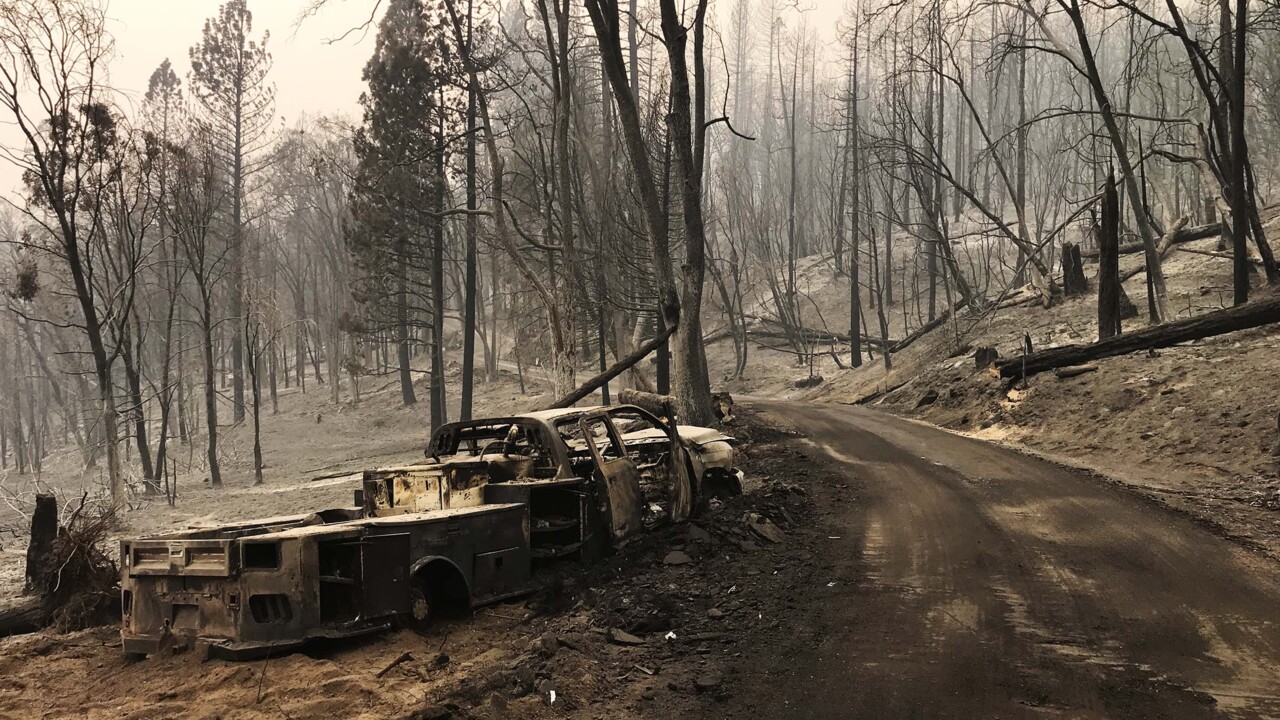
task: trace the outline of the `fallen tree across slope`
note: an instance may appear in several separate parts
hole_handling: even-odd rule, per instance
[[[1062,367],[1079,365],[1102,358],[1168,346],[1274,323],[1280,323],[1280,295],[1175,322],[1171,322],[1089,344],[1061,346],[999,361],[995,364],[1001,376],[1007,378],[1027,376]]]

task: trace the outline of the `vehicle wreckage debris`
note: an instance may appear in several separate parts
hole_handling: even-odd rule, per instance
[[[399,622],[420,631],[437,619],[535,592],[534,567],[559,558],[590,560],[664,526],[686,522],[701,503],[702,489],[729,497],[741,492],[732,439],[711,428],[681,425],[631,404],[606,407],[568,408],[446,424],[434,432],[425,451],[427,462],[365,471],[354,506],[136,539],[121,543],[122,640],[125,653],[154,654],[168,642],[207,641],[215,653],[238,659],[294,650],[313,638],[342,638],[384,630]],[[663,561],[668,566],[689,565],[694,559],[677,547]]]
[[[336,654],[323,658],[326,672],[332,662],[370,685],[378,701],[399,703],[389,713],[385,704],[372,712],[389,717],[446,717],[450,718],[547,717],[589,708],[647,708],[670,718],[703,716],[704,706],[732,695],[739,662],[759,649],[812,638],[811,630],[792,631],[793,602],[820,579],[805,554],[825,533],[808,527],[816,513],[799,474],[795,483],[753,482],[748,494],[726,497],[721,511],[705,511],[693,522],[668,524],[640,533],[593,564],[549,563],[538,568],[540,592],[442,627],[465,638],[449,642],[452,661],[433,654],[440,637],[425,646],[417,636],[405,630],[368,643],[330,643]],[[253,665],[246,703],[254,703],[254,686],[261,682],[263,712],[293,711],[303,700],[283,694],[298,692],[294,669],[312,667],[304,655],[285,659],[273,650],[270,662]],[[285,531],[286,535],[322,534],[345,523],[318,515]],[[229,554],[236,563],[273,564],[274,553],[243,555],[238,549]],[[753,524],[774,528],[786,542],[770,542],[743,520],[751,515]],[[270,529],[242,534],[246,546],[271,535]],[[777,457],[767,468],[780,477],[789,472]],[[336,588],[353,576],[326,572]],[[673,566],[663,562],[673,552],[689,559]],[[212,671],[230,673],[235,664],[209,664]],[[334,688],[361,682],[344,677],[332,681]],[[408,524],[409,517],[390,517],[381,522]],[[211,565],[219,556],[207,555],[194,560]],[[405,707],[403,698],[418,696],[416,707]],[[241,596],[239,605],[248,613],[248,598]],[[277,662],[287,662],[290,670],[277,669]],[[153,559],[143,552],[144,568]]]

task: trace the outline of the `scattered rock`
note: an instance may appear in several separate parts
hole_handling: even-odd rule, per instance
[[[663,560],[663,565],[674,566],[685,565],[693,562],[689,555],[682,551],[674,550],[667,554]]]
[[[715,619],[724,617],[725,613],[721,610],[717,608],[712,608],[707,611],[707,617]]]
[[[782,543],[785,539],[785,534],[775,525],[768,519],[754,513],[750,513],[745,520],[749,528],[756,534],[763,539],[773,543]]]
[[[584,633],[566,633],[558,637],[559,644],[563,646],[579,652],[586,652],[589,643],[588,636]]]
[[[697,525],[690,524],[687,531],[688,540],[692,542],[708,543],[712,542],[712,537],[710,533]]]
[[[937,390],[931,388],[925,392],[917,402],[915,406],[917,408],[925,407],[934,403],[939,399],[939,394]]]
[[[693,681],[694,688],[699,692],[706,692],[718,689],[722,683],[722,679],[719,675],[707,673],[699,676]]]
[[[517,697],[523,697],[533,691],[537,678],[537,671],[533,664],[525,662],[521,662],[514,670],[515,691],[513,694]]]
[[[541,636],[538,641],[539,652],[545,657],[549,658],[555,655],[560,646],[560,639],[554,632],[548,631]]]
[[[793,379],[790,384],[793,389],[805,389],[815,387],[824,382],[823,376],[819,375],[810,375]]]
[[[645,641],[638,637],[619,629],[616,628],[609,630],[608,635],[610,641],[616,644],[626,646],[634,646],[643,645]]]

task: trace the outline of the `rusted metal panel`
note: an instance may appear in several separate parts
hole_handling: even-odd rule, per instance
[[[363,479],[367,509],[373,514],[381,516],[409,513],[419,513],[452,508],[480,506],[484,501],[483,487],[491,480],[486,464],[479,463],[465,463],[406,467],[366,471]]]
[[[231,540],[154,540],[150,541],[135,541],[129,545],[130,554],[122,559],[133,575],[170,575],[224,577],[229,576],[234,570]]]

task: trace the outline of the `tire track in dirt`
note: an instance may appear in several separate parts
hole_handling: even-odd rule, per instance
[[[769,694],[745,695],[733,703],[778,718],[897,717],[1223,717],[1260,718],[1280,715],[1280,569],[1195,524],[1080,472],[864,409],[761,402],[760,409],[809,437],[796,445],[814,462],[841,467],[859,502],[833,504],[826,532],[853,540],[854,553],[832,547],[827,558],[836,582],[848,585],[837,601],[823,599],[814,614],[823,639],[811,652],[793,655],[789,671],[768,677]],[[820,505],[845,490],[827,487],[811,489]]]

